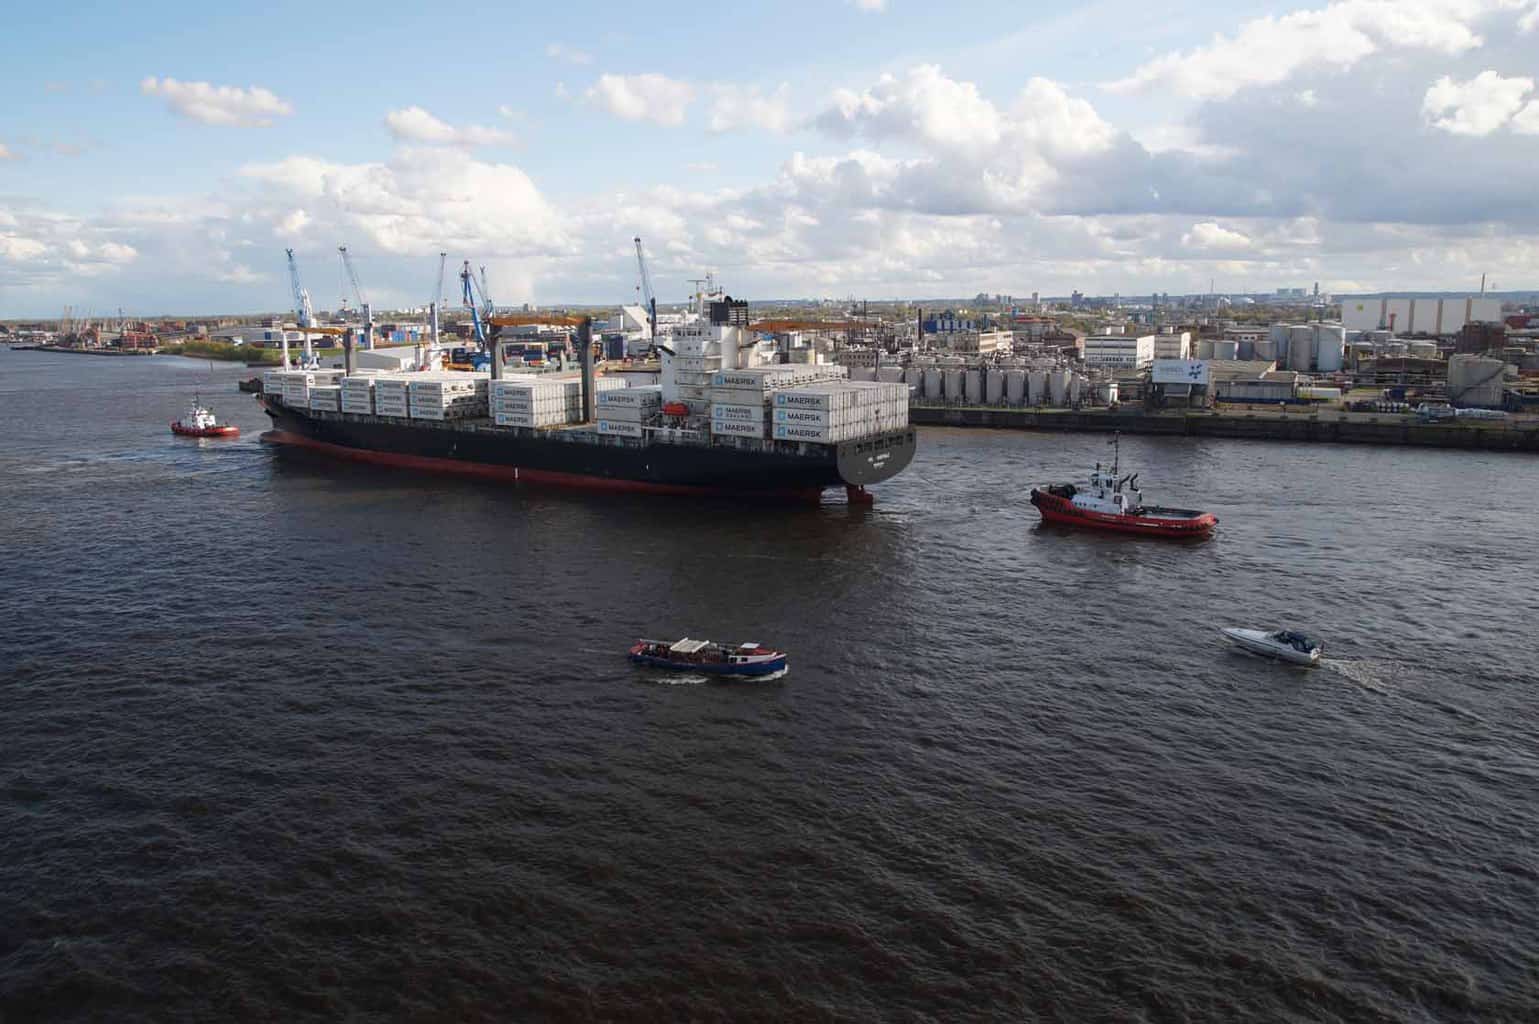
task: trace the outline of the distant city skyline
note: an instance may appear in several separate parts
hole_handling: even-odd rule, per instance
[[[661,302],[682,301],[689,279],[713,269],[733,295],[898,299],[929,294],[1104,295],[1258,294],[1319,283],[1324,294],[1462,292],[1539,289],[1539,210],[1531,184],[1539,146],[1539,0],[1426,0],[1187,4],[1181,17],[1127,0],[1082,5],[961,1],[941,9],[905,0],[744,4],[715,19],[683,5],[574,4],[542,11],[388,10],[351,1],[321,6],[281,2],[248,12],[166,2],[107,12],[26,8],[10,14],[0,130],[0,318],[175,313],[281,310],[292,304],[283,250],[293,246],[315,306],[332,309],[348,294],[335,247],[349,245],[370,298],[384,308],[427,302],[442,250],[449,253],[451,303],[461,260],[485,266],[496,302],[616,304],[636,298],[633,236],[643,237]]]

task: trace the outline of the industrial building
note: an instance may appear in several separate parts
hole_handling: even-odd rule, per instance
[[[1184,331],[1178,332],[1168,328],[1155,335],[1154,346],[1154,359],[1186,360],[1192,356],[1191,333]]]
[[[1084,344],[1084,361],[1087,368],[1108,370],[1141,369],[1151,364],[1155,357],[1155,335],[1133,335],[1110,333],[1101,333],[1086,337]]]

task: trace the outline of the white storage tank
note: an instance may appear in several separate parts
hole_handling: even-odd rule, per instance
[[[1037,369],[1028,371],[1028,400],[1030,405],[1036,406],[1045,404],[1048,399],[1048,371]]]
[[[924,380],[924,367],[918,363],[914,363],[907,367],[903,372],[903,381],[911,386],[918,387],[922,387]]]
[[[901,383],[905,381],[905,372],[903,368],[895,366],[883,366],[878,369],[878,380],[885,383]]]
[[[1214,358],[1214,340],[1210,338],[1199,338],[1196,344],[1196,358],[1206,360]]]
[[[1238,342],[1231,340],[1224,340],[1220,339],[1213,342],[1213,359],[1222,360],[1234,360],[1238,358]]]
[[[1289,330],[1289,344],[1287,356],[1287,369],[1305,372],[1313,370],[1315,334],[1314,326],[1309,324],[1291,326]]]
[[[1248,361],[1255,359],[1255,341],[1247,339],[1243,339],[1237,342],[1238,348],[1238,354],[1237,359]]]
[[[1341,371],[1343,367],[1346,338],[1345,328],[1340,325],[1318,324],[1316,335],[1316,369],[1323,373],[1332,373]]]
[[[926,401],[939,401],[943,399],[943,381],[942,372],[938,366],[928,366],[924,369],[923,390],[923,395]]]
[[[1014,406],[1019,406],[1025,404],[1027,395],[1027,372],[1020,369],[1011,369],[1005,372],[1005,397],[1008,404]]]
[[[1075,373],[1070,376],[1068,391],[1068,405],[1077,405],[1081,400],[1086,379],[1082,375]]]
[[[985,389],[985,401],[987,405],[995,407],[1002,405],[1004,400],[1007,370],[997,367],[992,367],[987,370]]]
[[[965,384],[964,371],[959,368],[948,366],[943,371],[943,393],[946,401],[952,403],[961,403],[965,398]]]
[[[1057,406],[1064,406],[1068,402],[1071,373],[1066,370],[1052,370],[1048,376],[1048,384],[1049,398],[1052,405]]]
[[[983,398],[983,370],[976,368],[971,368],[964,371],[964,399],[967,405],[981,405]]]
[[[1271,362],[1278,358],[1278,351],[1277,342],[1270,338],[1256,340],[1253,347],[1253,358],[1260,361]]]
[[[1107,380],[1102,380],[1095,383],[1094,388],[1094,401],[1100,405],[1108,406],[1117,402],[1118,398],[1118,386],[1115,381]]]
[[[1409,355],[1414,358],[1423,359],[1436,359],[1438,351],[1436,342],[1429,340],[1413,340],[1408,344]]]

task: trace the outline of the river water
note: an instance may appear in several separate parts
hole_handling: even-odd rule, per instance
[[[173,358],[114,359],[0,352],[0,1019],[156,1019],[1471,1020],[1539,1020],[1539,749],[1533,641],[1539,463],[1520,455],[1131,437],[1121,447],[1151,501],[1210,508],[1222,518],[1212,541],[1178,544],[1043,529],[1025,496],[1032,481],[1082,476],[1109,453],[1104,436],[926,429],[911,470],[878,488],[875,508],[786,508],[485,485],[327,462],[259,443],[265,417],[234,387],[240,368]],[[770,683],[719,685],[634,671],[622,651],[637,635],[770,641],[792,652],[790,673]],[[1325,638],[1328,662],[1311,672],[1230,653],[1215,635],[1223,625],[1292,625]],[[176,439],[166,427],[197,391],[244,434],[234,442]]]

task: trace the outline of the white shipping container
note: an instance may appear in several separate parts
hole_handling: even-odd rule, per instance
[[[762,420],[753,422],[748,422],[725,420],[713,420],[711,427],[711,432],[716,435],[727,436],[762,438],[766,437],[766,427]]]
[[[339,411],[340,407],[340,388],[335,386],[322,386],[311,388],[309,394],[309,406],[312,410]]]
[[[598,434],[639,438],[643,436],[643,427],[638,423],[625,422],[610,420],[597,420],[597,426]]]
[[[600,393],[597,397],[597,405],[602,408],[625,406],[643,407],[661,405],[662,398],[660,386],[642,386],[631,388],[623,388]]]
[[[712,403],[712,417],[714,421],[763,422],[768,411],[764,404],[734,404]]]

